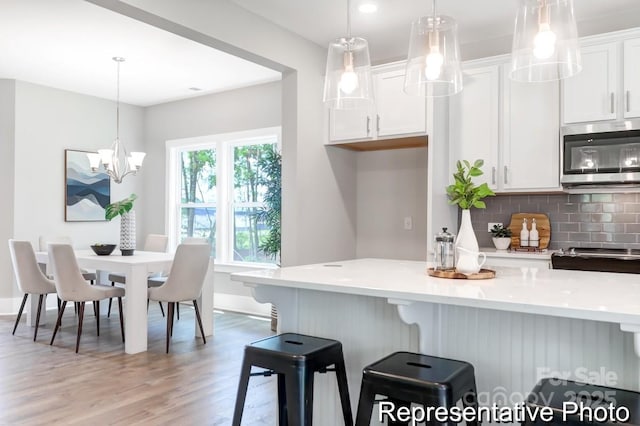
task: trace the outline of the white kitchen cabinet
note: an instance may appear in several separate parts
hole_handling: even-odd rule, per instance
[[[585,47],[581,48],[582,66],[582,71],[573,77],[565,79],[562,84],[563,100],[563,124],[615,119],[617,115],[618,89],[618,43],[613,42]]]
[[[462,159],[471,160],[484,159],[483,175],[473,180],[478,184],[485,182],[496,192],[534,192],[556,190],[560,188],[559,175],[559,83],[524,83],[512,82],[508,77],[509,67],[502,62],[468,68],[464,72],[464,90],[451,101],[450,118],[451,153],[450,166],[451,173],[455,172],[455,161]]]
[[[426,133],[426,101],[424,97],[407,95],[404,91],[404,82],[405,72],[404,63],[401,67],[383,68],[375,70],[373,74],[377,110],[376,117],[376,132],[379,138],[400,135]]]
[[[499,124],[499,95],[500,91],[499,80],[500,70],[498,66],[488,66],[464,70],[463,75],[463,91],[451,98],[450,107],[450,127],[451,149],[450,170],[452,175],[456,169],[455,165],[458,160],[467,160],[472,162],[478,159],[484,159],[483,175],[473,180],[478,184],[486,182],[492,189],[497,190]]]
[[[395,63],[372,68],[373,79],[375,100],[369,109],[347,110],[329,110],[329,138],[331,144],[348,142],[387,139],[426,135],[426,101],[424,97],[411,96],[404,93],[403,89],[405,70],[405,63]]]
[[[631,118],[640,117],[640,38],[639,38],[624,41],[624,48],[623,52],[624,58],[624,62],[623,71],[624,75],[623,79],[624,97],[624,118]]]
[[[508,78],[509,65],[502,65],[502,85],[503,89],[501,151],[499,164],[500,188],[504,191],[556,190],[560,188],[559,169],[560,142],[559,137],[560,112],[559,103],[559,82],[533,83],[515,82]]]

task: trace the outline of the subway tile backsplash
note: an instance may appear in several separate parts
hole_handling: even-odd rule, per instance
[[[511,213],[544,213],[549,216],[551,224],[551,235],[550,248],[555,249],[571,247],[619,247],[640,249],[640,192],[631,194],[566,194],[544,195],[503,195],[485,198],[487,209],[472,209],[471,216],[473,225],[480,247],[492,247],[491,235],[487,230],[488,222],[502,222],[505,226],[509,225]]]

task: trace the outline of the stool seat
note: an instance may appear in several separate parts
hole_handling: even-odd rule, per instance
[[[466,362],[408,352],[397,352],[367,366],[363,370],[361,390],[356,421],[356,426],[369,426],[376,394],[385,396],[397,406],[410,406],[413,402],[427,407],[432,406],[443,406],[449,408],[455,405],[458,400],[462,399],[464,405],[477,408],[477,393],[473,366]]]
[[[544,378],[539,381],[527,398],[526,405],[530,407],[550,407],[553,411],[553,418],[558,424],[571,425],[596,424],[609,425],[617,424],[640,425],[640,393],[633,391],[555,378]],[[563,413],[563,404],[568,402],[583,403],[585,407],[608,407],[610,403],[615,407],[624,407],[628,409],[629,419],[625,421],[603,421],[599,422],[591,421],[584,415],[571,414],[567,408],[567,413]],[[549,423],[527,420],[522,425],[540,425]],[[562,423],[563,414],[567,421]],[[606,420],[613,420],[611,417]]]
[[[350,426],[354,423],[351,409],[342,346],[339,341],[293,333],[285,333],[253,342],[245,347],[243,362],[232,425],[240,426],[248,383],[250,376],[278,374],[278,384],[279,424],[283,426],[312,426],[313,391],[314,377],[315,372],[322,373],[333,370],[327,367],[334,366],[345,424]],[[267,369],[263,372],[251,373],[252,366]]]

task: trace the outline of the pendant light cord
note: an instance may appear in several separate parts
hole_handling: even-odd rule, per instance
[[[351,9],[350,4],[351,6],[351,1],[349,0],[347,0],[347,34],[349,41],[351,38]]]
[[[120,104],[119,106],[120,100],[120,66],[121,60],[115,59],[117,63],[117,94],[116,115],[116,128],[117,132],[116,137],[119,141],[119,112]]]
[[[435,27],[436,13],[436,0],[432,0],[432,8],[433,24]]]

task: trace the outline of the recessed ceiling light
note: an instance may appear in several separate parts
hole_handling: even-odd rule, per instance
[[[204,89],[197,87],[190,87],[189,90],[192,91],[201,91]]]
[[[377,4],[370,2],[363,2],[359,5],[358,10],[362,13],[369,14],[374,13],[376,12],[378,8]]]

